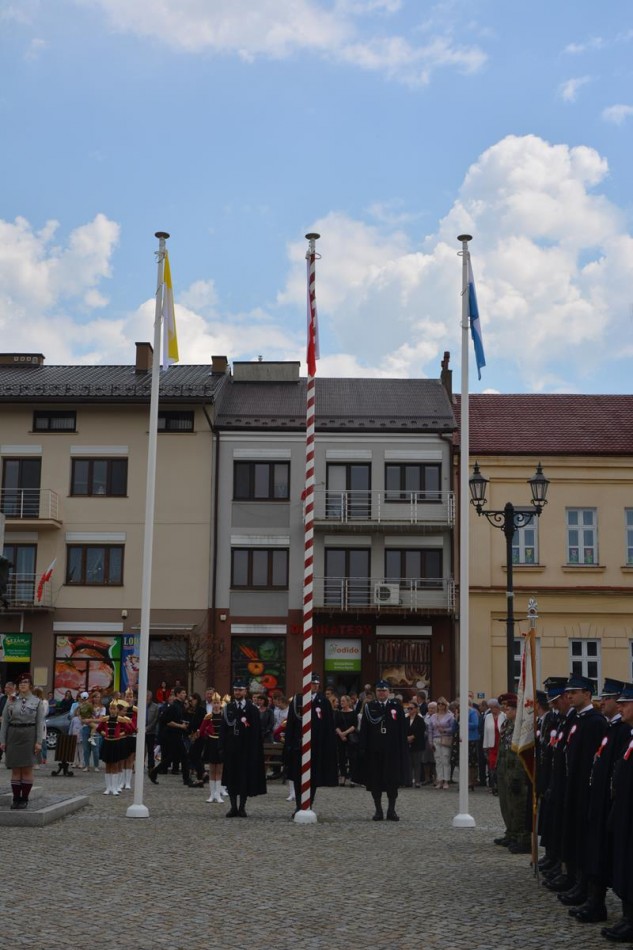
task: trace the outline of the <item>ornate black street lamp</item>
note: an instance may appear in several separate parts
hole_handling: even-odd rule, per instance
[[[506,591],[507,607],[506,630],[507,666],[507,690],[514,693],[514,602],[512,544],[515,533],[518,529],[531,523],[535,517],[539,517],[547,501],[548,480],[543,473],[541,463],[538,464],[534,476],[528,480],[532,496],[532,508],[519,508],[508,502],[502,510],[485,509],[488,480],[481,474],[478,463],[475,463],[472,476],[469,480],[471,502],[480,516],[484,515],[491,524],[502,529],[506,539],[506,556],[507,578]]]

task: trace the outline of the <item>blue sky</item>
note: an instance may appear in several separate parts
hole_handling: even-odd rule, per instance
[[[0,320],[5,350],[42,351],[50,363],[133,361],[134,340],[152,339],[156,230],[168,230],[182,361],[205,362],[215,353],[234,359],[303,359],[305,352],[305,232],[319,230],[317,281],[322,375],[437,376],[444,349],[459,371],[461,270],[456,235],[469,232],[488,365],[478,382],[471,356],[471,391],[628,392],[633,351],[633,180],[630,174],[633,121],[633,19],[629,2],[595,4],[595,0],[428,2],[421,0],[63,0],[0,0],[0,112],[5,144],[0,159],[4,187],[0,218]]]

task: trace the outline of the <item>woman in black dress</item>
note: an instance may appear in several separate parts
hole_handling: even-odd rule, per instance
[[[356,775],[356,757],[358,737],[357,727],[358,719],[349,696],[345,695],[340,698],[340,708],[336,710],[334,714],[339,772],[339,785],[344,786],[349,778],[352,786]]]

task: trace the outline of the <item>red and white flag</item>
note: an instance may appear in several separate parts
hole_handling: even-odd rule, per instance
[[[51,578],[55,567],[56,561],[56,557],[46,570],[41,576],[38,583],[37,588],[37,601],[39,602],[42,600],[44,584],[48,582]]]
[[[517,709],[513,735],[512,749],[520,758],[531,780],[534,778],[535,712],[534,670],[535,666],[535,629],[531,626],[525,636],[521,659],[521,672],[518,690]]]

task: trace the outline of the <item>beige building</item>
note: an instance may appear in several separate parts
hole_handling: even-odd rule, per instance
[[[0,613],[0,677],[3,681],[30,667],[36,681],[61,696],[65,690],[98,685],[109,691],[133,683],[137,674],[145,507],[151,356],[150,344],[137,344],[136,364],[124,366],[47,366],[41,354],[5,354],[0,357],[0,451],[2,470],[0,509],[5,517],[4,553],[13,565],[8,591],[9,608]],[[225,376],[226,360],[214,366],[171,367],[161,378],[151,616],[150,687],[156,687],[162,679],[187,678],[205,664],[189,645],[202,638],[205,657],[210,599],[209,574],[211,527],[212,405]],[[54,562],[50,581],[44,578]]]
[[[550,483],[547,503],[540,518],[516,532],[512,547],[514,591],[516,673],[522,633],[527,630],[528,598],[535,598],[538,605],[537,638],[537,678],[579,672],[601,682],[605,676],[631,681],[633,670],[633,396],[506,395],[476,395],[470,397],[470,473],[476,460],[489,483],[486,508],[502,510],[508,501],[518,507],[531,506],[529,481],[540,461]],[[504,532],[470,509],[470,687],[478,694],[495,695],[506,688],[506,544]]]

